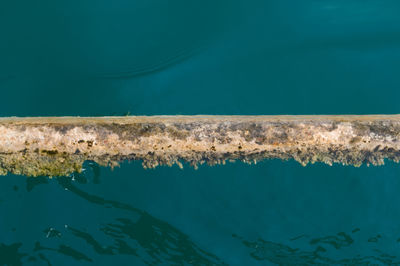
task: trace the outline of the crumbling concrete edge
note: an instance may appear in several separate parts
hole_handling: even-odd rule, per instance
[[[386,159],[398,162],[400,158],[400,115],[298,116],[139,116],[117,117],[72,117],[0,118],[0,176],[10,173],[29,176],[62,176],[81,171],[84,161],[91,160],[101,165],[114,167],[123,160],[142,160],[144,168],[152,168],[162,165],[178,164],[182,168],[182,163],[186,162],[195,167],[200,164],[213,165],[235,160],[253,163],[266,159],[277,158],[285,160],[293,159],[305,166],[309,163],[322,162],[331,165],[335,163],[358,166],[363,164],[382,165]]]

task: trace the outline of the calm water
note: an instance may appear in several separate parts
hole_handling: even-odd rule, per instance
[[[78,115],[83,116],[114,115],[197,114],[333,114],[400,113],[400,1],[324,1],[250,1],[178,0],[102,1],[0,1],[0,116]],[[237,163],[194,170],[187,165],[182,171],[176,166],[143,171],[140,162],[124,163],[114,171],[86,162],[84,173],[55,179],[8,175],[0,178],[0,264],[13,265],[260,265],[281,264],[400,265],[400,166],[392,163],[379,167],[331,167],[320,164],[303,167],[296,163],[270,160],[252,166]]]

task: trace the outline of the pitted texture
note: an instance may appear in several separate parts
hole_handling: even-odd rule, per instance
[[[49,176],[60,176],[81,171],[82,163],[86,160],[91,160],[105,166],[114,166],[123,160],[142,160],[144,167],[151,168],[161,165],[170,165],[177,164],[182,168],[182,162],[188,162],[195,167],[199,164],[207,163],[211,165],[223,163],[228,160],[239,160],[250,163],[270,158],[294,159],[304,165],[310,162],[338,163],[359,166],[363,163],[377,165],[383,164],[385,158],[398,162],[400,158],[400,115],[381,115],[379,116],[169,116],[81,118],[77,117],[43,118],[0,118],[0,174],[4,175],[10,173],[32,176],[44,175]]]

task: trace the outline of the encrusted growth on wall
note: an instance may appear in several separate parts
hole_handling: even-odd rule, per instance
[[[142,160],[144,167],[151,168],[161,165],[170,165],[177,164],[182,168],[182,162],[188,162],[195,167],[199,164],[206,163],[212,165],[231,160],[239,160],[251,163],[270,158],[294,159],[304,165],[311,162],[338,163],[358,166],[364,164],[382,165],[385,158],[398,162],[400,158],[400,115],[383,115],[381,116],[172,116],[79,118],[71,117],[49,118],[0,118],[0,175],[11,173],[29,176],[62,176],[81,170],[82,164],[85,160],[91,160],[106,166],[114,166],[123,160]]]

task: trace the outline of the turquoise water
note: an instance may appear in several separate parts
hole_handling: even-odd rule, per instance
[[[204,114],[399,114],[400,84],[400,3],[396,1],[311,1],[210,1],[157,0],[149,1],[0,1],[0,116],[109,115]],[[304,265],[317,264],[340,265],[400,265],[400,166],[390,162],[380,167],[348,167],[317,164],[304,167],[293,161],[268,160],[251,166],[238,162],[222,166],[193,168],[161,167],[154,170],[143,170],[140,162],[124,163],[113,171],[87,162],[83,173],[55,179],[8,175],[0,178],[0,264],[13,265],[261,265]]]

